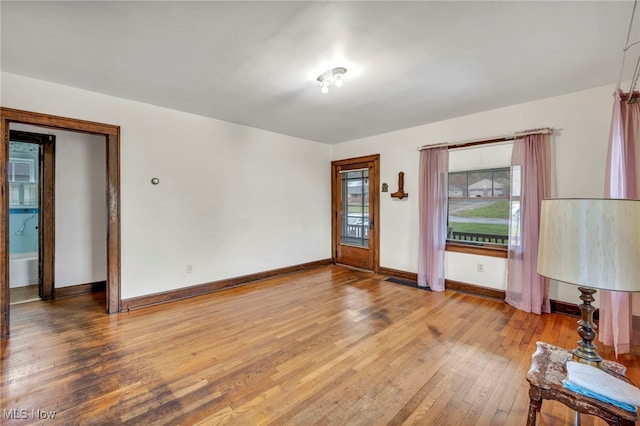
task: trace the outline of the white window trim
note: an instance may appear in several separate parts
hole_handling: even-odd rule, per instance
[[[10,158],[8,166],[8,178],[9,182],[24,183],[31,183],[36,182],[35,169],[35,163],[34,159],[22,158]],[[29,181],[15,181],[14,164],[17,163],[25,163],[29,165]]]

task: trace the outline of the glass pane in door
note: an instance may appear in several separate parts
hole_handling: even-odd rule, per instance
[[[346,171],[341,173],[342,214],[341,235],[341,243],[344,244],[365,247],[369,247],[369,180],[368,169]]]

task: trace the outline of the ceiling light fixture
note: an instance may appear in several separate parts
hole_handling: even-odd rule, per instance
[[[347,69],[343,67],[336,67],[321,74],[317,79],[320,84],[322,93],[327,93],[331,84],[332,84],[336,87],[341,87],[343,84],[343,75],[346,73]]]

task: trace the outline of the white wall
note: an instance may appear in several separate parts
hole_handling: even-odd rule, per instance
[[[55,288],[106,280],[106,266],[107,262],[106,245],[106,164],[105,137],[101,136],[71,132],[55,131],[56,137],[56,162],[55,189],[56,193],[55,216]]]
[[[1,102],[3,106],[112,124],[121,126],[121,181],[122,299],[129,298],[322,259],[330,258],[330,146],[248,127],[15,75],[2,73]],[[161,183],[155,186],[150,183],[152,177],[158,177]],[[193,273],[187,273],[187,264],[193,267]]]
[[[605,164],[614,87],[612,85],[490,111],[334,145],[332,151],[332,160],[342,159],[377,153],[381,153],[381,182],[389,182],[391,191],[397,184],[397,172],[405,171],[405,191],[410,194],[408,199],[400,201],[390,198],[388,194],[382,193],[380,211],[380,266],[417,273],[418,222],[417,201],[419,154],[417,147],[427,144],[460,141],[509,134],[519,130],[543,127],[553,127],[557,130],[552,140],[553,158],[553,180],[552,197],[603,197]],[[505,260],[457,253],[447,253],[447,278],[472,284],[501,289],[505,288],[506,273]],[[553,282],[550,290],[552,299],[577,303],[577,290],[573,286]],[[484,272],[476,271],[479,262],[484,263]]]

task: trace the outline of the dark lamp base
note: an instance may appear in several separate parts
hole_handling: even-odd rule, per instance
[[[578,333],[581,338],[578,342],[578,347],[573,352],[573,360],[599,368],[603,369],[601,356],[597,352],[596,347],[593,342],[597,335],[596,331],[597,327],[593,320],[593,314],[595,310],[591,303],[595,300],[593,296],[597,290],[584,287],[578,287],[581,293],[580,298],[583,302],[580,306],[581,314],[581,318],[578,322]]]

